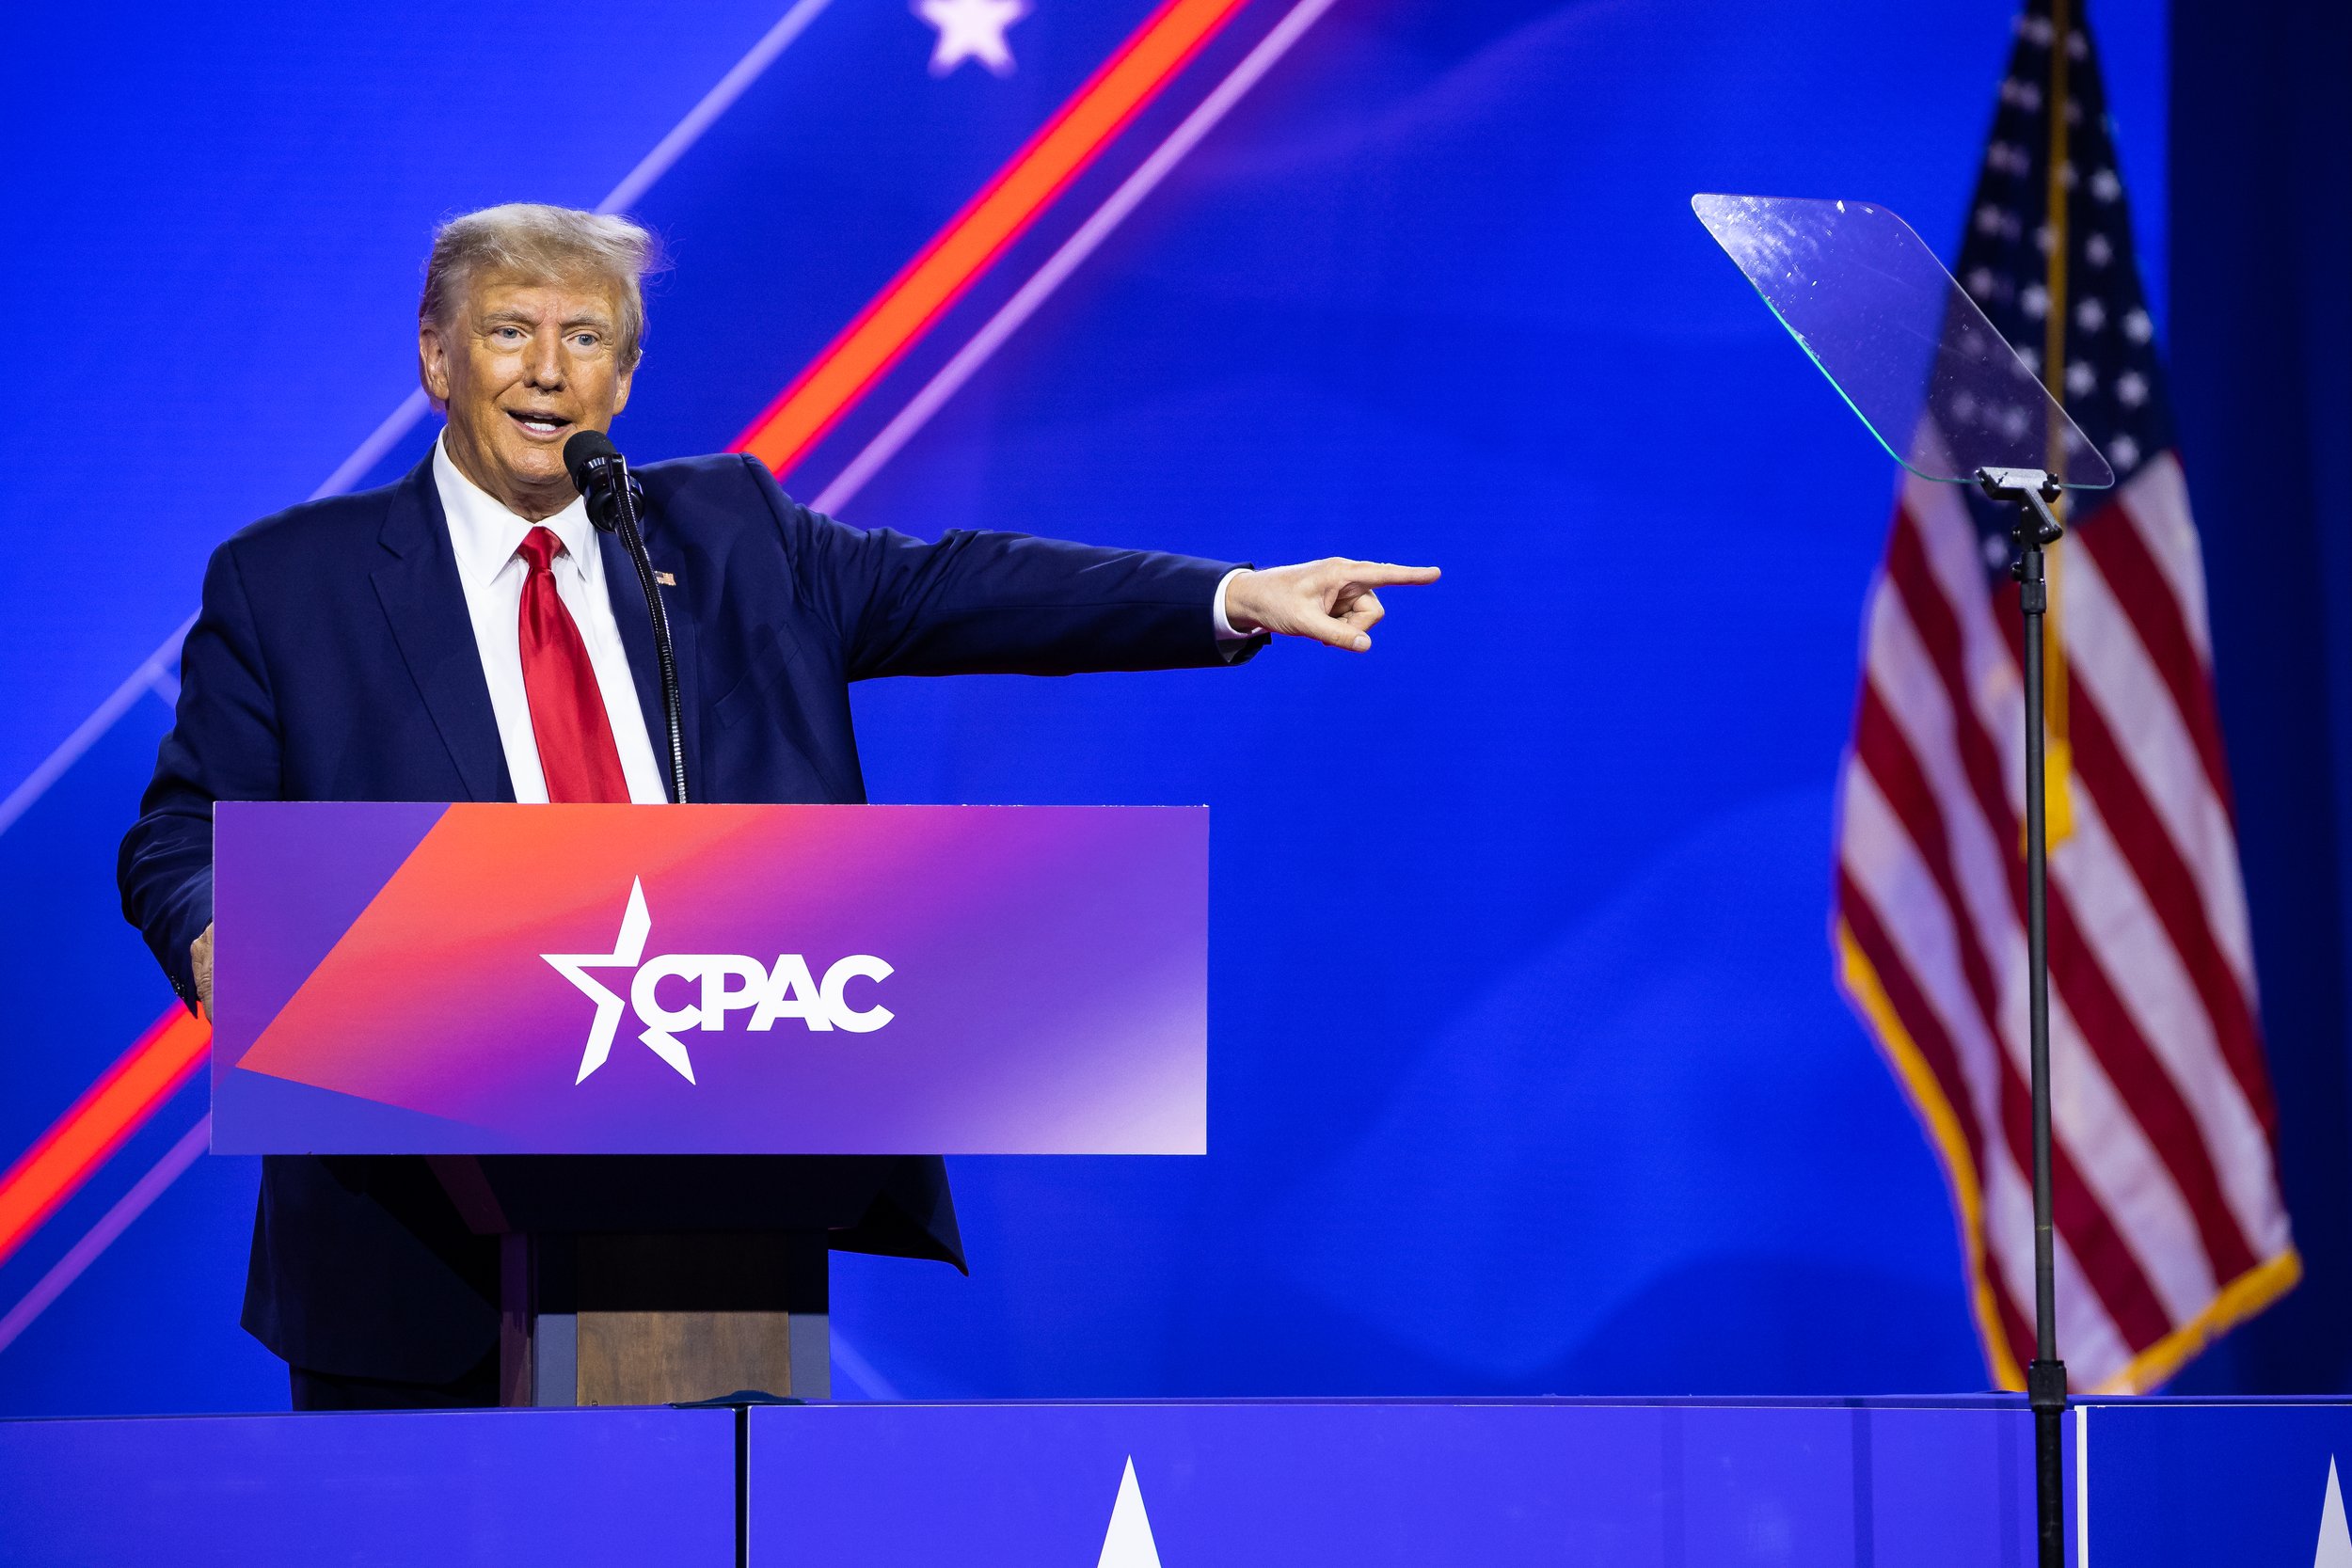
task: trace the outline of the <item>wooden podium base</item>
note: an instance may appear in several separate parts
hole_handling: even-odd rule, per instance
[[[501,1403],[506,1405],[612,1405],[693,1402],[749,1390],[799,1399],[830,1398],[830,1352],[827,1309],[827,1236],[809,1232],[506,1233],[501,1236]]]

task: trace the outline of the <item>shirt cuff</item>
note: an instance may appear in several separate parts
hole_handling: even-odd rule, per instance
[[[1236,567],[1227,573],[1218,582],[1213,601],[1212,611],[1213,627],[1217,641],[1225,642],[1247,641],[1259,634],[1237,630],[1231,623],[1227,609],[1227,596],[1229,586],[1234,578],[1250,568]]]

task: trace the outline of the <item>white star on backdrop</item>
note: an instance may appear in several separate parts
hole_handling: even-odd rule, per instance
[[[1028,0],[913,0],[912,11],[939,33],[929,66],[933,76],[946,76],[972,58],[999,77],[1011,74],[1016,65],[1005,36],[1008,28],[1029,13]]]

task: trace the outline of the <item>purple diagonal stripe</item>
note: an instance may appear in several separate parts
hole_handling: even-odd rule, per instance
[[[0,1353],[7,1349],[156,1198],[205,1151],[210,1140],[211,1117],[208,1112],[64,1255],[0,1321]]]

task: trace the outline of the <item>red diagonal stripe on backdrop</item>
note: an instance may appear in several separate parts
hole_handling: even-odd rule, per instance
[[[752,452],[779,474],[787,470],[860,400],[1241,9],[1248,0],[1166,0],[777,398],[728,450]],[[175,1005],[0,1178],[0,1264],[103,1164],[202,1063],[210,1039],[210,1028]]]
[[[780,476],[792,467],[1048,207],[1242,7],[1246,0],[1167,0],[814,360],[729,449],[755,455]]]
[[[0,1263],[4,1261],[158,1109],[179,1089],[204,1060],[211,1037],[210,1026],[175,1005],[85,1092],[0,1178]]]

